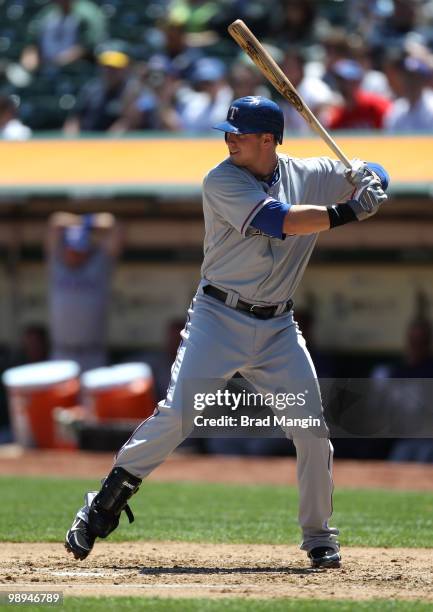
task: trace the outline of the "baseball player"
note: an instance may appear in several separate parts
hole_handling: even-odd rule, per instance
[[[293,318],[292,297],[301,279],[319,233],[348,223],[362,221],[375,214],[386,199],[387,175],[383,167],[354,160],[350,171],[341,163],[325,157],[300,159],[277,153],[277,145],[282,143],[284,124],[282,111],[274,102],[263,97],[249,96],[234,101],[228,111],[227,120],[214,127],[224,132],[229,156],[206,175],[203,185],[203,205],[205,224],[204,257],[201,282],[189,310],[165,399],[160,402],[153,415],[139,426],[117,454],[113,468],[104,481],[101,490],[86,493],[84,506],[79,510],[66,536],[65,547],[78,559],[87,558],[97,537],[104,538],[118,526],[120,514],[124,510],[131,522],[133,518],[128,502],[146,476],[166,459],[184,438],[182,383],[190,379],[229,379],[238,371],[260,392],[267,393],[289,388],[291,381],[317,378],[302,335]],[[313,567],[330,568],[340,567],[338,530],[327,525],[332,513],[332,463],[333,449],[328,436],[293,436],[297,454],[297,471],[300,495],[299,520],[302,533],[301,548],[307,552]],[[308,399],[321,410],[320,391],[315,384],[316,396]]]
[[[121,238],[118,224],[111,213],[98,213],[81,216],[66,212],[58,212],[51,215],[47,235],[46,248],[49,276],[49,296],[50,330],[52,348],[51,359],[71,359],[77,362],[83,371],[105,365],[107,361],[107,330],[110,289],[114,265],[121,252]]]

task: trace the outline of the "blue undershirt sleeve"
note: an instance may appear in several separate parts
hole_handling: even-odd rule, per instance
[[[273,200],[264,205],[255,216],[250,223],[250,225],[259,230],[265,235],[277,238],[283,239],[285,236],[283,229],[284,218],[290,207],[289,204]]]

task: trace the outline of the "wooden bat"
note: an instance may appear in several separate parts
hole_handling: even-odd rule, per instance
[[[308,124],[325,142],[347,168],[351,168],[351,164],[349,160],[299,95],[296,89],[272,57],[267,51],[242,20],[238,19],[228,26],[228,31],[237,43],[247,54],[263,74],[273,85],[276,89],[302,116]]]

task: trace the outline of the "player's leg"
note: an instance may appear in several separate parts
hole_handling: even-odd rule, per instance
[[[303,337],[291,315],[287,315],[266,321],[262,328],[262,340],[256,347],[257,357],[250,372],[245,374],[259,389],[266,393],[274,393],[278,390],[287,393],[301,393],[308,389],[306,403],[302,410],[304,416],[321,417],[321,423],[319,427],[306,430],[286,430],[287,435],[293,439],[297,456],[297,474],[300,498],[299,507],[299,520],[303,535],[301,548],[309,553],[316,549],[329,549],[328,567],[337,566],[339,545],[337,541],[338,530],[330,527],[328,523],[332,513],[332,494],[333,490],[332,469],[333,450],[322,415],[322,404],[314,367]],[[300,416],[299,409],[295,409],[294,416]],[[326,567],[326,559],[320,564]]]
[[[210,382],[214,380],[216,389],[221,379],[227,380],[247,362],[252,349],[251,319],[207,296],[198,296],[194,301],[185,327],[181,334],[182,338],[171,373],[171,379],[166,396],[159,404],[154,414],[139,426],[117,454],[115,465],[123,468],[143,479],[160,464],[183,440],[190,432],[193,426],[191,410],[184,409],[186,383],[199,379],[205,379]]]
[[[170,382],[165,399],[159,403],[155,413],[139,426],[117,454],[113,468],[104,483],[100,492],[91,492],[86,495],[85,504],[78,513],[74,522],[66,537],[66,547],[78,558],[83,559],[88,555],[97,537],[105,537],[117,527],[122,510],[130,512],[127,504],[129,499],[137,490],[143,478],[159,465],[181,442],[192,428],[191,411],[183,411],[184,382],[193,379],[229,379],[247,360],[252,348],[247,345],[253,340],[248,328],[252,321],[242,314],[206,296],[200,296],[195,298],[188,312],[188,320],[181,334],[182,339],[172,370]]]

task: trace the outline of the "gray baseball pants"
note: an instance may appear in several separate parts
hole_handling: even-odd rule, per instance
[[[265,320],[254,318],[204,294],[201,286],[188,311],[188,320],[181,334],[182,339],[171,373],[171,379],[165,399],[160,402],[154,414],[139,426],[117,454],[115,466],[121,467],[137,477],[144,478],[158,466],[186,438],[182,421],[182,381],[201,378],[214,379],[229,379],[238,371],[261,393],[274,393],[279,389],[292,389],[295,381],[315,380],[316,376],[315,369],[305,343],[291,312]],[[337,540],[338,530],[327,525],[332,513],[332,466],[333,448],[326,434],[319,437],[314,435],[293,436],[297,457],[297,474],[300,499],[298,516],[303,535],[302,549],[308,551],[319,546],[328,546],[336,550],[339,548]],[[321,400],[318,386],[315,382],[308,390],[315,389],[308,399],[321,411]],[[237,296],[229,293],[226,303],[235,303]]]

